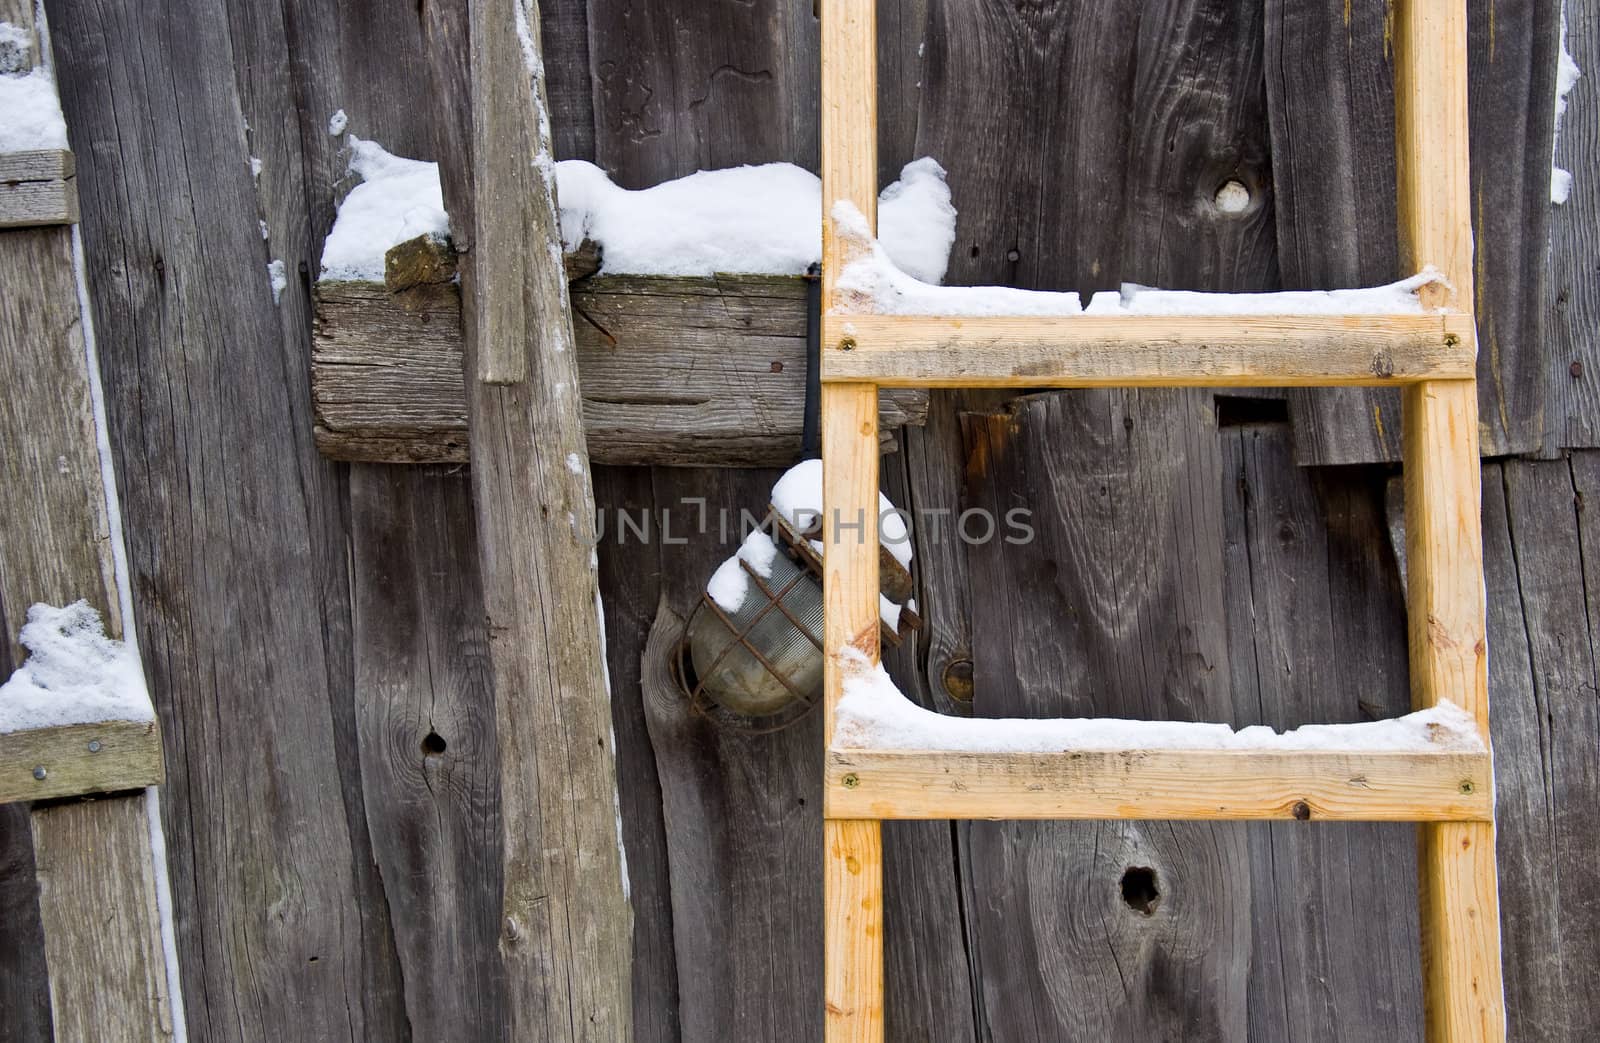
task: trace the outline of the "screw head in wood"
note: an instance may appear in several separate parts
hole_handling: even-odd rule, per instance
[[[1474,783],[1470,780],[1463,780],[1460,785],[1459,789],[1462,794],[1470,794],[1474,792],[1475,788]]]
[[[839,343],[839,349],[843,351],[853,351],[857,347],[857,343],[854,337],[846,336]]]
[[[87,745],[87,748],[90,753],[98,753],[102,748],[102,743],[98,740],[90,740]]]
[[[854,789],[858,787],[860,783],[858,776],[853,773],[849,773],[843,776],[842,783],[846,789]]]
[[[32,772],[34,779],[39,781],[43,781],[48,777],[48,773],[45,767],[41,766],[35,766]]]
[[[1310,806],[1305,801],[1298,801],[1293,805],[1292,814],[1296,820],[1305,821],[1310,819],[1312,814]]]

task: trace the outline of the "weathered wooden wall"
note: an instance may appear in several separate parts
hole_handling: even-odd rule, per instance
[[[313,450],[308,383],[312,275],[343,167],[327,118],[342,107],[354,133],[423,157],[464,133],[433,121],[422,23],[451,9],[364,0],[174,0],[138,10],[49,0],[78,180],[143,646],[168,743],[167,818],[188,1022],[197,1039],[494,1039],[505,1007],[492,912],[499,886],[497,766],[470,497],[458,470],[329,464]],[[1406,704],[1402,611],[1382,500],[1397,418],[1364,394],[1241,399],[1150,391],[1028,397],[936,392],[927,428],[906,430],[884,469],[890,493],[909,507],[1032,507],[1038,540],[1025,548],[918,540],[923,635],[890,659],[908,693],[951,713],[1092,713],[1281,724],[1381,717]],[[950,281],[1090,290],[1127,279],[1216,290],[1359,283],[1395,275],[1384,0],[881,1],[881,176],[924,153],[947,165],[960,217]],[[918,823],[887,828],[889,1027],[894,1040],[1415,1039],[1421,1035],[1411,832],[1393,826]],[[1486,453],[1548,456],[1486,463],[1485,520],[1500,787],[1502,896],[1513,1039],[1591,1039],[1600,908],[1586,851],[1600,812],[1594,757],[1600,576],[1585,549],[1600,472],[1594,441],[1596,179],[1580,173],[1572,202],[1550,217],[1546,194],[1556,4],[1472,1]],[[601,562],[635,938],[635,1032],[640,1041],[805,1040],[820,1030],[820,740],[815,722],[764,737],[719,732],[673,699],[659,653],[725,547],[715,531],[684,544],[603,544]],[[756,0],[551,0],[543,5],[558,153],[597,160],[628,186],[730,163],[785,159],[816,168],[817,36],[810,4]],[[668,513],[681,534],[700,512],[761,506],[775,471],[597,468],[599,508]],[[4,1041],[41,1039],[40,975],[24,855],[0,816],[0,962]],[[1593,153],[1599,108],[1584,80],[1561,139],[1568,167]],[[1575,49],[1594,58],[1594,0],[1568,0]],[[1122,895],[1128,868],[1150,868],[1161,898]],[[1242,213],[1213,204],[1229,179],[1250,191]],[[283,258],[291,283],[275,307],[264,270]]]

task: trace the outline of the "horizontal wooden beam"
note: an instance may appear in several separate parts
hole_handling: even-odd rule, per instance
[[[111,721],[0,733],[0,804],[131,790],[161,783],[164,777],[160,732],[156,722]]]
[[[74,157],[69,150],[53,149],[0,154],[0,228],[42,226],[76,223],[79,214],[74,175]]]
[[[599,276],[572,283],[571,291],[589,455],[596,463],[701,466],[786,466],[798,455],[803,417],[806,346],[806,284],[799,277],[733,276],[702,278]],[[424,283],[392,293],[381,283],[323,282],[317,286],[311,385],[318,448],[332,459],[390,463],[467,462],[466,395],[462,375],[459,292],[453,283]],[[928,401],[925,389],[896,389],[880,395],[881,423],[886,430],[924,423]]]
[[[973,318],[831,315],[824,318],[822,372],[824,381],[867,382],[900,387],[1048,387],[1158,386],[1249,387],[1396,385],[1428,379],[1473,379],[1475,372],[1475,341],[1471,316],[1456,314],[1403,314],[1399,315],[1080,316]]]
[[[824,815],[830,818],[903,819],[1283,819],[1395,821],[1490,820],[1493,807],[1491,760],[1486,752],[1389,752],[1201,750],[1082,751],[1026,754],[832,749],[826,755]]]

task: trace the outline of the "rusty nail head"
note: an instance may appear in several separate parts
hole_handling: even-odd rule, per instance
[[[1294,818],[1301,821],[1309,820],[1311,817],[1311,809],[1307,803],[1303,801],[1297,801],[1292,808],[1292,813]]]
[[[1581,360],[1574,360],[1569,367],[1569,373],[1574,379],[1578,379],[1582,377],[1584,368]]]
[[[853,773],[849,773],[843,776],[842,782],[845,788],[850,789],[858,788],[860,780],[857,775]]]
[[[48,775],[46,768],[42,766],[37,766],[33,769],[32,774],[35,780],[42,781],[46,779]]]
[[[857,347],[857,343],[854,337],[848,336],[841,339],[839,346],[840,350],[845,351],[852,351]]]

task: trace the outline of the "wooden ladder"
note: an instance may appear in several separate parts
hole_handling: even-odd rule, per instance
[[[1403,259],[1411,272],[1432,264],[1449,280],[1421,290],[1426,314],[1339,316],[968,318],[847,313],[836,282],[860,245],[839,235],[824,214],[822,405],[825,517],[847,523],[827,526],[825,557],[825,777],[826,1039],[833,1043],[882,1040],[884,1032],[881,819],[968,818],[1235,819],[1302,818],[1419,822],[1422,946],[1427,1036],[1432,1041],[1504,1039],[1487,686],[1468,157],[1467,18],[1464,0],[1396,0],[1393,29],[1398,201]],[[832,742],[849,647],[878,659],[878,387],[1353,386],[1403,386],[1408,615],[1413,703],[1420,710],[1448,698],[1476,718],[1484,752],[1168,750],[1041,754],[840,749]],[[877,194],[875,0],[822,0],[822,178],[825,209],[849,201],[874,225]]]

